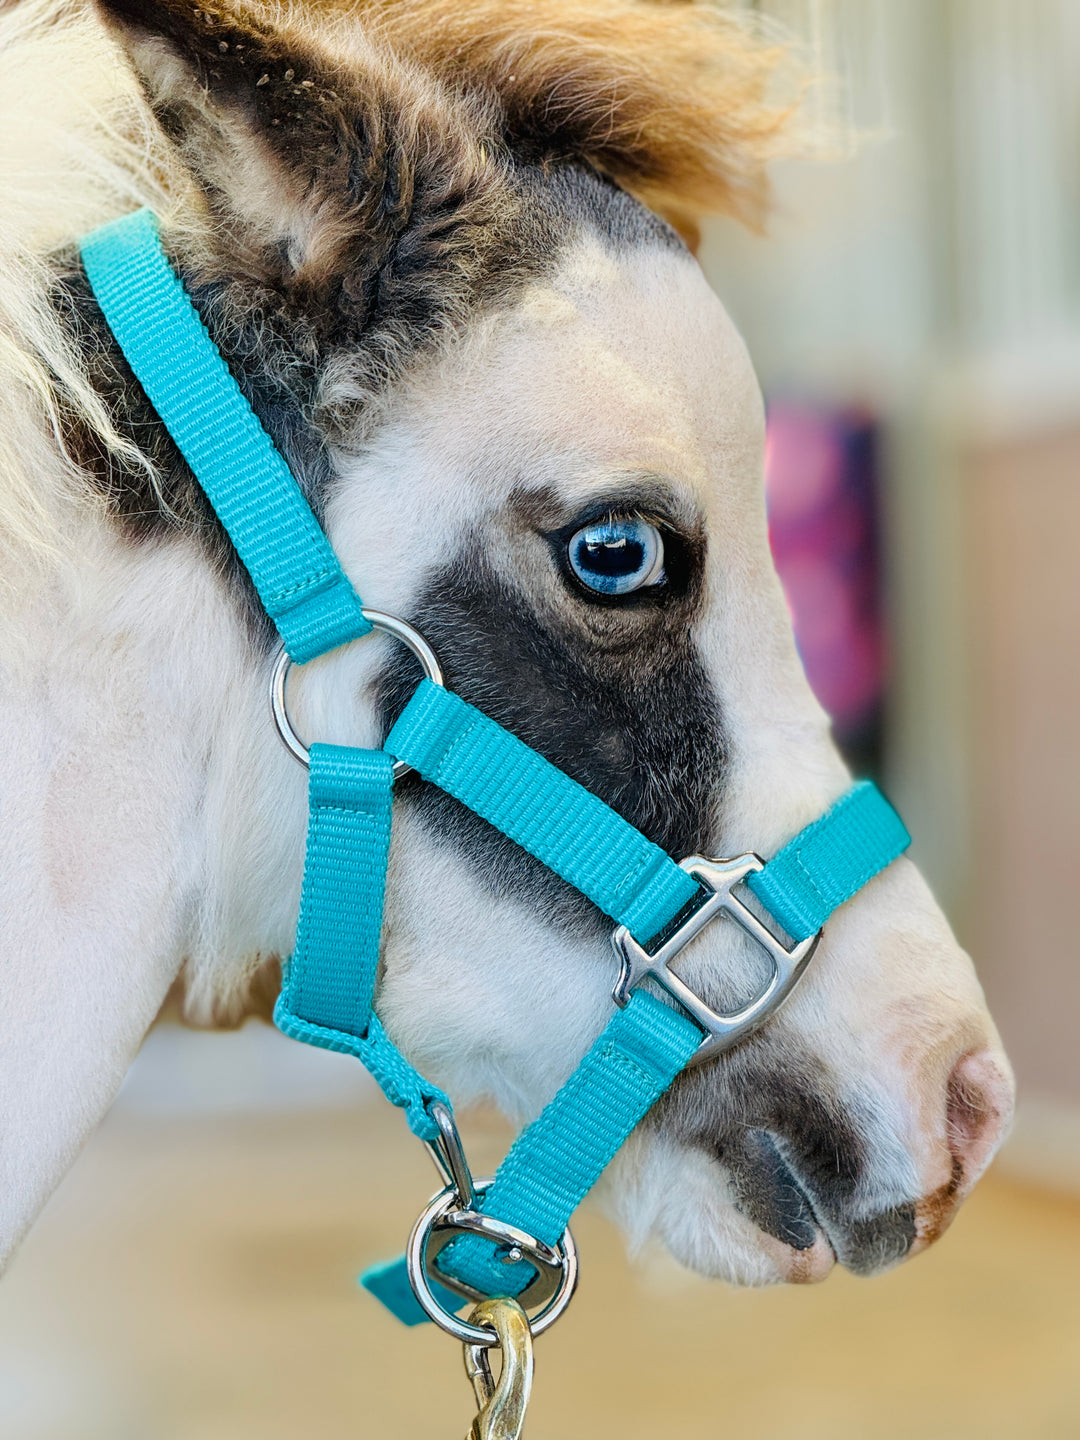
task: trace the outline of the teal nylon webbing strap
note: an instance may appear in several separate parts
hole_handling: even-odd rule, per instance
[[[143,209],[100,228],[83,242],[81,252],[85,271],[101,310],[142,387],[197,478],[228,533],[292,659],[300,663],[370,631],[361,612],[361,603],[293,476],[237,385],[162,249],[154,216]]]
[[[558,1243],[575,1210],[633,1129],[693,1056],[702,1034],[690,1019],[645,991],[636,991],[625,1009],[617,1011],[573,1074],[539,1117],[518,1136],[482,1201],[484,1213],[518,1226],[553,1246]],[[438,1257],[437,1268],[488,1294],[517,1294],[533,1279],[534,1269],[526,1262],[503,1264],[489,1240],[469,1235],[453,1241]],[[403,1259],[368,1270],[360,1282],[407,1326],[422,1323],[428,1318],[411,1292]],[[455,1310],[462,1301],[440,1287],[439,1301]]]
[[[644,944],[654,936],[698,893],[698,884],[665,853],[599,799],[460,697],[426,680],[420,684],[386,739],[386,749],[488,821],[573,885]]]
[[[910,845],[910,836],[895,810],[871,781],[859,782],[817,820],[808,826],[769,861],[763,870],[748,877],[747,884],[790,936],[798,941],[815,934],[834,911]]]
[[[354,1055],[364,1063],[393,1103],[404,1109],[411,1129],[426,1140],[439,1135],[426,1107],[433,1099],[450,1105],[442,1091],[425,1081],[390,1042],[372,1010],[379,957],[385,880],[390,842],[393,760],[384,752],[315,744],[310,749],[308,838],[296,946],[284,972],[282,990],[274,1012],[275,1025],[289,1036],[320,1047]]]
[[[534,1123],[520,1134],[483,1201],[484,1212],[528,1231],[549,1244],[555,1244],[577,1206],[631,1130],[693,1055],[701,1036],[694,1023],[647,992],[638,989],[625,1010],[616,1013],[577,1071]],[[862,781],[791,841],[752,879],[772,913],[795,940],[816,932],[831,913],[905,850],[910,841],[900,818],[872,783]],[[489,1240],[467,1235],[451,1243],[440,1255],[436,1267],[487,1293],[517,1294],[530,1282],[534,1270],[525,1262],[503,1265]],[[362,1283],[408,1325],[427,1319],[407,1284],[403,1260],[365,1274]],[[497,755],[515,754],[485,728],[466,725],[455,710],[450,735],[479,737]],[[514,837],[533,853],[528,825],[518,824]],[[431,749],[436,774],[446,749],[439,740]],[[555,869],[564,876],[575,862],[573,849]],[[424,756],[420,746],[408,756],[411,764]],[[456,784],[461,776],[457,767],[448,770]],[[544,831],[544,845],[550,845],[550,832]],[[675,917],[672,911],[658,928]]]

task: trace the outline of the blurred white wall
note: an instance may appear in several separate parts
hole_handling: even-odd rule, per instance
[[[767,391],[874,405],[886,426],[890,609],[895,644],[887,761],[889,783],[916,836],[915,851],[976,960],[1017,1065],[1024,1105],[1048,1135],[1047,1114],[1061,1113],[1061,1134],[1080,1135],[1080,1076],[1071,1018],[1080,1001],[1071,874],[1079,857],[1080,749],[1074,717],[1080,701],[1080,567],[1071,559],[1080,527],[1080,64],[1080,7],[1075,0],[763,0],[749,7],[790,23],[850,87],[849,115],[865,134],[856,159],[831,165],[789,164],[777,171],[777,216],[764,242],[717,223],[702,249],[706,271],[745,333]]]

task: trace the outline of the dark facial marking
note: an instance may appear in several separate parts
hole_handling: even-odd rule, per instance
[[[602,634],[577,622],[575,607],[589,604],[571,594],[551,564],[551,596],[529,596],[493,568],[478,537],[474,547],[427,582],[411,614],[440,657],[449,686],[584,785],[676,858],[708,846],[713,811],[723,778],[725,743],[712,687],[689,638],[689,622],[701,600],[696,583],[664,605],[597,608]],[[412,780],[401,786],[400,803],[413,806],[442,844],[452,844],[496,894],[518,897],[556,924],[595,935],[607,924],[583,897],[483,821],[433,786]],[[397,654],[379,684],[383,719],[388,728],[414,690],[419,674],[403,651]],[[523,546],[529,526],[521,507],[510,506]],[[532,536],[538,554],[545,541]]]
[[[624,251],[647,245],[682,254],[688,253],[685,243],[668,223],[620,188],[614,181],[601,173],[572,166],[553,166],[545,152],[539,152],[533,164],[523,164],[521,172],[528,180],[531,189],[540,189],[557,212],[573,218],[577,225],[603,238],[613,251]],[[514,151],[526,163],[529,153],[524,147]]]
[[[727,1171],[737,1198],[738,1208],[762,1230],[798,1250],[809,1249],[814,1243],[818,1232],[813,1210],[795,1175],[782,1156],[775,1140],[767,1130],[749,1128],[742,1132],[730,1131],[716,1143],[715,1154]]]
[[[871,1274],[903,1258],[915,1239],[915,1205],[907,1202],[864,1217],[858,1190],[871,1162],[865,1137],[871,1125],[860,1126],[860,1104],[845,1097],[838,1079],[822,1061],[795,1053],[789,1035],[780,1044],[768,1030],[728,1052],[720,1061],[683,1073],[648,1119],[715,1157],[728,1173],[738,1208],[766,1232],[801,1250],[813,1243],[813,1228],[824,1229],[841,1263],[856,1273]]]

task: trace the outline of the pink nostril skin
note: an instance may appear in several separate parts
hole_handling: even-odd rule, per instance
[[[1002,1060],[991,1052],[984,1051],[962,1057],[953,1070],[947,1085],[947,1134],[950,1151],[960,1170],[961,1185],[965,1192],[972,1187],[985,1170],[1005,1137],[1013,1113],[1014,1087],[1012,1077]]]
[[[954,1066],[946,1085],[946,1138],[952,1163],[952,1173],[949,1181],[920,1202],[917,1208],[917,1238],[911,1253],[927,1247],[947,1228],[960,1204],[986,1169],[1007,1133],[1013,1112],[1015,1085],[1006,1060],[1000,1052],[985,1050],[965,1055]]]

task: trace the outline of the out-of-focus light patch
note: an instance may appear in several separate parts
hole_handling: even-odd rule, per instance
[[[133,1440],[147,1433],[134,1414],[130,1398],[116,1393],[109,1380],[91,1365],[76,1343],[70,1346],[54,1337],[50,1344],[42,1335],[36,1347],[7,1348],[0,1357],[0,1432],[6,1440],[97,1440]]]
[[[144,1115],[231,1114],[247,1112],[329,1108],[368,1104],[379,1097],[375,1083],[355,1058],[299,1044],[259,1021],[251,1021],[235,1032],[194,1031],[175,1024],[162,1024],[150,1032],[122,1087],[114,1106],[119,1112]]]
[[[832,720],[838,740],[875,760],[886,667],[886,644],[883,624],[878,524],[877,421],[863,410],[832,408],[777,398],[768,405],[765,476],[770,542],[792,617],[799,652],[811,687]]]

